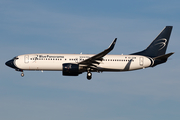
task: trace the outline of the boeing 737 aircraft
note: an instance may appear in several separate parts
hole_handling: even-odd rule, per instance
[[[89,81],[92,77],[92,72],[114,71],[128,71],[146,68],[149,67],[153,67],[159,64],[165,63],[169,57],[173,54],[175,54],[173,52],[166,54],[165,55],[166,51],[169,41],[170,35],[172,30],[172,26],[166,26],[163,30],[146,49],[142,51],[127,55],[106,55],[114,48],[117,38],[113,41],[109,47],[103,51],[99,53],[94,55],[95,54],[29,54],[21,55],[17,56],[10,60],[5,63],[8,66],[16,70],[17,71],[22,71],[21,75],[23,78],[24,74],[23,71],[26,70],[52,71],[62,71],[63,76],[79,76],[77,75],[84,73],[82,72],[87,72],[87,78]]]

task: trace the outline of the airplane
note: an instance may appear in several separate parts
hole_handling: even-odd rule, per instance
[[[5,63],[7,66],[12,68],[23,73],[21,73],[22,78],[24,76],[24,72],[22,72],[26,70],[37,71],[62,71],[62,75],[67,76],[77,76],[82,73],[87,72],[87,80],[91,80],[92,76],[92,72],[105,72],[103,71],[110,72],[114,72],[129,71],[147,68],[149,67],[153,67],[160,64],[165,63],[167,60],[174,52],[173,52],[166,54],[165,55],[168,44],[173,26],[166,26],[162,31],[152,42],[147,48],[142,51],[134,53],[127,55],[106,55],[111,51],[112,51],[114,47],[117,40],[117,38],[115,38],[108,48],[101,52],[97,54],[29,54],[21,55],[17,56],[10,60]]]

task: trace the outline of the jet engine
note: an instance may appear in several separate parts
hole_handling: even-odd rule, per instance
[[[61,66],[63,66],[63,71],[62,72],[64,76],[77,76],[82,73],[79,71],[79,64],[67,63],[65,63]]]

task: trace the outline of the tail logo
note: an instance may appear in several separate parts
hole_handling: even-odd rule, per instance
[[[155,46],[158,45],[159,45],[159,50],[163,49],[166,45],[167,41],[167,39],[163,38],[158,40],[157,39]]]

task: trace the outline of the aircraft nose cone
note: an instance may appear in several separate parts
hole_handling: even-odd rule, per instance
[[[10,60],[5,63],[8,67],[15,68],[15,66],[13,62],[14,62],[14,60]]]

